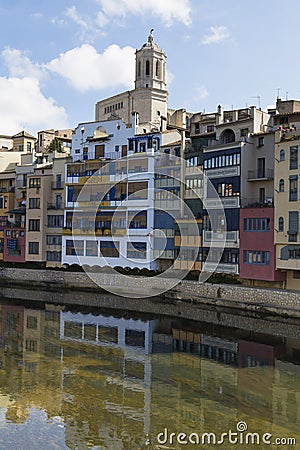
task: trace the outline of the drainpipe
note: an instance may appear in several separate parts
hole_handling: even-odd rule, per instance
[[[185,181],[185,161],[184,157],[185,145],[185,132],[183,129],[181,132],[181,139],[180,158],[181,156],[180,165],[180,182],[181,180],[180,187],[180,201],[181,199],[180,206],[180,216],[183,217],[184,211],[184,201]]]

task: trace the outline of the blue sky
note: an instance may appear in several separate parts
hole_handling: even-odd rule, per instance
[[[93,120],[95,103],[108,96],[133,88],[134,74],[134,51],[146,41],[150,29],[154,28],[154,39],[167,54],[169,104],[171,108],[185,107],[189,112],[214,111],[219,103],[228,108],[259,104],[258,95],[262,108],[275,103],[278,87],[282,98],[300,98],[299,67],[300,63],[298,53],[300,4],[298,0],[287,0],[284,4],[277,0],[254,0],[250,2],[234,0],[109,0],[30,0],[1,0],[0,9],[1,24],[0,33],[0,134],[12,134],[24,129],[32,133],[48,128],[75,127],[79,122]]]

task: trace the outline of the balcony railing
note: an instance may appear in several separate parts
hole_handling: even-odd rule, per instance
[[[0,193],[13,193],[15,189],[13,185],[12,187],[0,187]]]
[[[25,224],[20,222],[8,222],[5,228],[25,228]]]
[[[52,182],[51,186],[52,190],[55,190],[64,189],[63,183],[61,181],[60,183],[55,181],[56,182]]]
[[[61,204],[62,205],[57,205],[49,203],[47,203],[47,209],[49,210],[53,209],[51,210],[61,210],[63,209],[63,205]]]
[[[114,160],[119,159],[122,157],[122,152],[120,151],[116,151],[112,152],[105,152],[105,155],[103,156],[96,157],[96,153],[94,152],[85,152],[82,154],[77,154],[73,155],[73,161],[82,161],[98,159],[110,159]]]
[[[267,197],[264,199],[260,199],[256,197],[254,198],[249,198],[241,199],[241,207],[245,208],[249,207],[250,208],[256,208],[261,207],[259,208],[266,207],[273,207],[274,205],[274,199],[271,197]]]
[[[252,170],[248,171],[248,181],[255,180],[262,180],[260,179],[269,180],[273,180],[274,176],[274,170],[272,169],[267,169],[263,170]]]

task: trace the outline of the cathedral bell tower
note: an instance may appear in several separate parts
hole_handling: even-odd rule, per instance
[[[162,90],[166,90],[166,55],[154,41],[153,33],[153,29],[151,29],[147,42],[142,47],[142,48],[136,51],[136,65],[135,88],[153,88]]]
[[[167,118],[167,113],[168,93],[166,87],[166,55],[154,41],[153,32],[152,28],[146,43],[138,50],[136,50],[136,61],[135,88],[132,92],[132,111],[136,111],[139,113],[141,122],[145,123],[149,123],[151,129],[154,126],[160,128],[162,118]]]

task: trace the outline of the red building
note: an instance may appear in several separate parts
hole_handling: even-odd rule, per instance
[[[14,215],[14,222],[8,222],[7,227],[4,228],[3,258],[3,261],[8,262],[25,262],[26,239],[25,220],[25,209],[18,209],[16,210],[9,211],[10,215]]]
[[[240,213],[240,253],[239,257],[240,265],[239,270],[240,278],[256,280],[273,281],[281,281],[285,280],[285,273],[275,270],[275,263],[274,228],[274,207],[249,207],[241,208]]]

